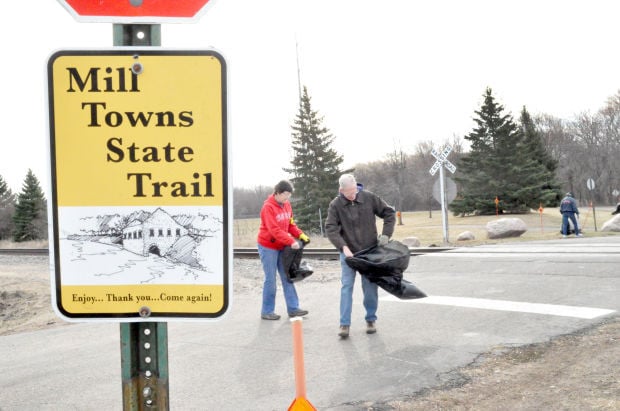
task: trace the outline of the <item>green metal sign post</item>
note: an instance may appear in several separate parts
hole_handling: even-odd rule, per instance
[[[50,106],[50,154],[54,187],[52,195],[54,238],[51,256],[54,262],[53,293],[55,309],[62,318],[84,320],[90,318],[120,320],[120,338],[123,411],[169,410],[168,334],[166,320],[173,318],[212,319],[225,313],[230,303],[229,273],[232,242],[228,223],[230,190],[227,134],[226,63],[218,52],[207,50],[183,51],[161,49],[161,22],[195,22],[212,0],[201,0],[144,2],[140,0],[99,2],[88,0],[58,0],[79,22],[113,22],[113,50],[86,51],[68,50],[54,53],[48,63],[48,87]],[[72,253],[75,247],[61,245],[83,240],[95,248],[107,242],[94,235],[85,240],[65,233],[88,231],[82,213],[90,220],[91,206],[120,207],[148,217],[136,225],[127,224],[106,235],[111,244],[119,245],[119,253],[103,254],[77,266]],[[146,257],[154,253],[172,266],[164,283],[145,283],[132,277],[113,282],[100,281],[93,269],[103,258],[116,260],[123,268],[125,255]],[[131,124],[132,151],[140,141],[152,152],[131,163],[135,167],[127,168],[121,137],[107,135],[108,129],[118,127],[127,119]],[[184,127],[166,138],[182,139],[184,146],[175,148],[171,140],[161,148],[150,145],[160,127],[174,127],[178,122]],[[93,156],[82,156],[82,164],[64,168],[63,157],[80,150]],[[178,280],[174,269],[199,273],[191,284]],[[152,157],[158,155],[160,149],[166,152],[164,161],[153,177]],[[93,141],[103,141],[108,156],[98,156],[91,151]],[[148,104],[161,97],[167,109],[153,114]],[[102,183],[118,182],[120,176],[125,188],[100,189]],[[105,101],[84,100],[90,93],[104,93]],[[132,274],[149,275],[143,267],[132,267]],[[169,96],[177,89],[184,107],[176,107],[181,100]],[[151,114],[158,124],[148,128]],[[184,225],[174,218],[182,214]],[[175,76],[180,66],[186,72]],[[65,121],[83,116],[82,120]],[[184,259],[191,252],[192,259]]]
[[[143,322],[141,323],[120,323],[120,330],[123,404],[124,411],[159,410],[169,410],[168,346],[167,341],[167,322]],[[113,24],[113,46],[161,46],[161,25],[121,24]]]

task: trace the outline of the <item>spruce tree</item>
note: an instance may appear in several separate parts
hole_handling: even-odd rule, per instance
[[[14,227],[12,219],[15,207],[15,197],[5,180],[0,175],[0,241],[10,237]]]
[[[521,112],[520,121],[522,137],[521,147],[519,153],[523,159],[524,167],[530,170],[527,174],[528,180],[524,179],[522,199],[527,206],[532,209],[537,209],[540,205],[547,206],[556,206],[561,197],[561,188],[556,179],[555,174],[558,163],[546,150],[543,144],[542,135],[537,129],[530,115],[525,106],[524,106]],[[530,184],[526,184],[529,180]]]
[[[474,120],[478,126],[464,138],[470,142],[470,152],[464,156],[457,164],[457,174],[454,178],[458,188],[457,198],[448,206],[455,215],[476,213],[481,214],[492,214],[496,212],[495,197],[503,199],[503,193],[505,177],[510,170],[506,170],[507,164],[499,163],[510,149],[509,140],[516,132],[517,128],[509,116],[503,114],[503,107],[495,101],[491,89],[487,87],[484,97],[484,101],[480,109],[474,112],[477,116]]]
[[[527,110],[523,110],[521,118],[521,128],[514,122],[510,114],[504,114],[504,108],[496,102],[491,89],[487,88],[484,97],[484,102],[474,120],[477,124],[476,128],[464,138],[471,142],[471,150],[459,163],[457,175],[455,179],[459,187],[459,194],[449,207],[454,214],[492,214],[496,212],[505,213],[525,213],[538,208],[540,204],[549,205],[556,201],[558,186],[554,179],[555,164],[545,151],[540,136],[537,132]],[[499,200],[496,207],[495,199]]]
[[[332,147],[335,138],[323,124],[323,117],[311,108],[311,100],[306,87],[304,87],[298,112],[292,126],[292,143],[293,155],[290,168],[282,169],[293,176],[290,181],[294,184],[294,192],[292,200],[294,212],[298,226],[304,231],[314,233],[323,232],[322,226],[327,215],[327,209],[330,202],[337,194],[337,181],[341,173],[340,169],[343,159]]]
[[[47,224],[46,201],[38,180],[29,168],[22,187],[22,191],[18,194],[13,221],[15,225],[13,236],[14,241],[19,242],[43,239],[47,239]]]

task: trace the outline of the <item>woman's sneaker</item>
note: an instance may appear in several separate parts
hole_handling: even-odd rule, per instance
[[[348,338],[349,334],[349,326],[340,326],[340,330],[338,334],[342,339]]]

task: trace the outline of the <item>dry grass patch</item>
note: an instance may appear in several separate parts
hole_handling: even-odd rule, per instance
[[[19,242],[15,242],[7,240],[0,240],[0,249],[13,249],[17,248],[26,249],[47,249],[49,244],[47,240],[42,240]]]
[[[560,239],[561,215],[556,207],[543,210],[542,214],[536,211],[526,214],[458,217],[448,213],[448,235],[449,245],[458,246],[470,246],[484,244],[493,244],[511,242]],[[401,240],[407,237],[418,237],[422,246],[443,246],[443,223],[440,211],[434,210],[431,214],[427,211],[407,212],[402,213],[402,226],[397,223],[393,237],[397,240]],[[488,240],[486,232],[486,224],[499,218],[518,218],[524,221],[529,230],[520,237],[505,239]],[[251,219],[235,220],[233,226],[233,239],[234,247],[255,247],[260,219]],[[595,230],[593,212],[590,208],[581,208],[580,224],[586,236],[598,236],[615,235],[615,233],[605,233]],[[598,230],[611,216],[612,207],[602,207],[596,209],[597,216],[596,220]],[[327,239],[318,235],[312,235],[309,247],[320,248],[332,246]],[[464,231],[471,231],[475,236],[475,240],[469,241],[456,241],[457,236]],[[378,220],[379,230],[382,222]]]
[[[526,214],[458,217],[448,213],[448,235],[449,245],[456,246],[468,246],[509,242],[544,240],[548,240],[560,238],[561,216],[557,208],[548,208],[543,211],[542,215],[536,211]],[[426,211],[402,212],[402,225],[396,225],[393,239],[401,240],[407,237],[417,237],[423,247],[432,246],[443,246],[443,224],[440,210],[435,210],[430,213]],[[528,228],[527,232],[520,237],[516,238],[489,240],[486,234],[486,224],[490,221],[500,218],[512,218],[518,218],[524,221]],[[256,238],[260,222],[258,217],[248,219],[234,219],[232,228],[233,240],[233,247],[256,247]],[[598,236],[615,235],[615,233],[603,233],[594,229],[594,213],[591,209],[582,207],[580,223],[586,236]],[[0,240],[0,248],[8,249],[15,248],[48,248],[48,240],[29,241],[18,243],[6,240]],[[612,207],[602,207],[596,209],[598,230],[611,216]],[[328,239],[319,235],[312,235],[309,247],[318,248],[328,248],[332,246]],[[469,241],[456,241],[457,236],[464,231],[471,231],[475,236],[475,240]],[[381,223],[380,219],[378,225],[380,231]]]

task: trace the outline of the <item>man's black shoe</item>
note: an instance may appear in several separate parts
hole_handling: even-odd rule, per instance
[[[293,311],[288,313],[289,317],[302,317],[308,314],[308,311],[306,310],[301,309],[297,309]]]

